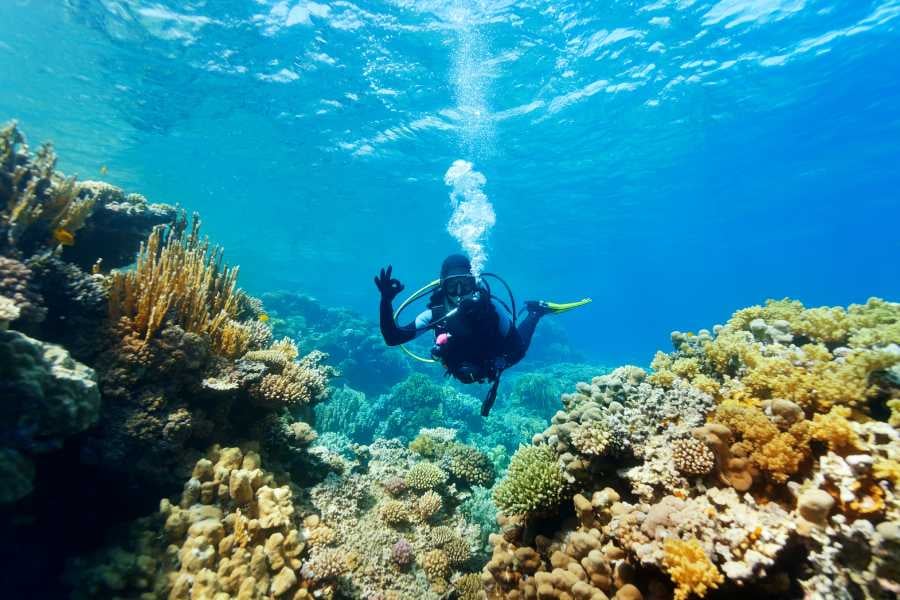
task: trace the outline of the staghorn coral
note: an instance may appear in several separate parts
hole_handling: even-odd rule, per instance
[[[482,600],[485,598],[481,576],[477,573],[467,573],[455,579],[452,583],[454,591],[459,600]]]
[[[0,226],[4,239],[0,247],[7,245],[23,249],[26,255],[33,253],[42,247],[73,243],[75,233],[82,228],[93,211],[95,200],[92,196],[83,197],[79,195],[79,187],[74,178],[66,178],[55,171],[57,157],[50,144],[44,144],[32,158],[24,138],[14,122],[0,128]]]
[[[450,570],[450,561],[446,553],[442,550],[438,549],[427,551],[421,558],[421,566],[431,582],[445,580],[449,574]]]
[[[409,566],[415,559],[414,550],[411,544],[406,539],[401,537],[400,539],[391,546],[391,561],[398,566],[402,568]]]
[[[293,362],[293,358],[298,354],[296,346],[288,338],[272,345],[269,349],[245,353],[243,360],[263,363],[271,370],[249,388],[254,401],[264,407],[277,408],[285,406],[310,406],[325,399],[328,394],[328,381],[335,371],[323,363],[326,357],[322,352],[314,351],[306,355],[298,362]]]
[[[417,512],[423,520],[427,520],[439,513],[443,505],[443,501],[440,495],[432,491],[428,491],[418,498],[416,505]]]
[[[717,588],[725,579],[710,560],[696,539],[686,540],[670,539],[665,542],[663,563],[677,587],[674,596],[675,600],[684,600],[693,594],[703,598],[710,589]]]
[[[379,512],[380,517],[386,524],[394,526],[407,523],[410,519],[411,515],[407,506],[404,502],[397,500],[390,500],[381,505]]]

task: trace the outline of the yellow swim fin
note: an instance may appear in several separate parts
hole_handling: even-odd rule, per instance
[[[559,314],[585,305],[593,301],[590,297],[578,301],[567,303],[559,303],[543,301],[530,301],[525,303],[526,309],[532,312],[536,312],[542,314]]]
[[[566,312],[585,305],[592,302],[592,298],[585,298],[578,301],[567,303],[562,303],[546,302],[547,307],[550,311],[552,313],[556,314]]]

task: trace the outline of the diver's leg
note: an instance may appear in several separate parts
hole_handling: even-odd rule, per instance
[[[515,329],[511,330],[507,340],[507,347],[506,356],[507,366],[511,366],[520,361],[525,355],[529,347],[538,322],[544,313],[529,311],[525,319],[518,323]]]

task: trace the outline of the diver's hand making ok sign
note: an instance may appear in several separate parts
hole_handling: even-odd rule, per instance
[[[403,284],[397,279],[392,278],[392,265],[388,265],[386,269],[382,268],[379,275],[374,278],[375,284],[384,300],[391,302],[404,288]]]

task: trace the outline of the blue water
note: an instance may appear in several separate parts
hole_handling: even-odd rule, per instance
[[[667,348],[669,331],[708,328],[742,306],[789,295],[809,305],[861,303],[873,294],[897,301],[900,290],[900,0],[753,0],[625,2],[449,1],[353,2],[114,0],[3,0],[0,7],[0,120],[18,119],[33,146],[52,139],[63,170],[84,179],[101,178],[157,201],[176,202],[203,215],[205,232],[225,247],[227,260],[241,265],[241,284],[252,292],[292,288],[376,317],[377,296],[370,277],[387,262],[410,289],[433,278],[443,256],[460,248],[446,230],[452,211],[444,175],[455,160],[468,160],[486,180],[482,188],[497,218],[486,239],[487,269],[506,276],[520,298],[595,299],[590,308],[559,317],[577,349],[605,364],[646,363],[657,348]]]

